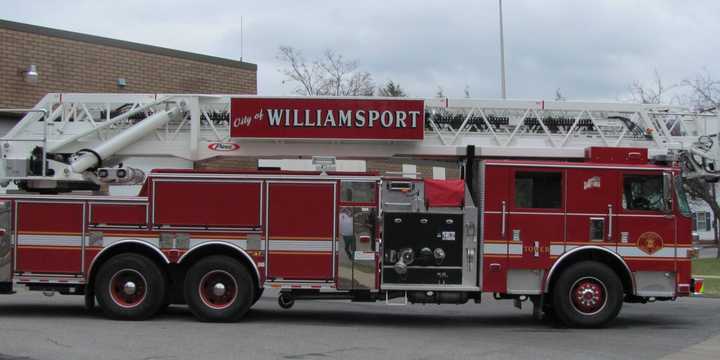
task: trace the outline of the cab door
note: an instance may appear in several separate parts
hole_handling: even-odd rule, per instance
[[[572,168],[567,170],[567,221],[565,246],[552,246],[552,256],[559,256],[563,253],[579,246],[589,245],[600,246],[615,252],[619,233],[617,226],[613,226],[612,221],[617,222],[617,217],[620,201],[621,187],[618,182],[618,174],[616,170],[604,169]]]
[[[507,203],[510,204],[507,217],[508,227],[508,266],[507,287],[508,293],[538,294],[542,292],[542,281],[545,275],[545,270],[551,266],[550,252],[552,244],[563,244],[565,237],[565,207],[564,184],[565,170],[560,168],[542,168],[518,167],[510,170],[511,187]]]
[[[565,241],[564,230],[565,219],[564,208],[563,184],[564,170],[560,169],[534,168],[518,168],[512,170],[512,187],[510,193],[508,219],[510,238],[508,252],[511,269],[544,269],[550,267],[550,244],[561,244]]]
[[[650,259],[674,261],[675,251],[676,219],[670,202],[666,201],[666,191],[670,191],[670,185],[661,171],[628,171],[621,174],[620,184],[622,194],[621,205],[617,214],[617,229],[619,233],[618,253],[631,262],[634,271],[656,269],[659,263],[655,261],[642,261]]]

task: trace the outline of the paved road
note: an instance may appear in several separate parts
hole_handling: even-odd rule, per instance
[[[611,328],[596,330],[573,330],[533,321],[529,309],[517,310],[507,301],[497,302],[489,298],[482,305],[415,305],[400,307],[378,303],[370,304],[339,302],[298,302],[292,310],[280,310],[273,297],[266,296],[257,303],[244,322],[233,324],[210,324],[196,322],[185,307],[173,307],[157,318],[143,322],[123,322],[104,319],[97,311],[90,313],[85,311],[80,297],[57,295],[49,299],[38,293],[22,293],[11,296],[0,296],[0,360],[89,359],[138,359],[151,360],[174,359],[431,359],[573,359],[624,359],[629,358],[652,359],[670,355],[696,344],[703,343],[686,351],[720,351],[720,299],[696,298],[648,305],[626,304],[619,318]]]

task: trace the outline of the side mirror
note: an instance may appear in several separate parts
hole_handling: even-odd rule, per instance
[[[673,208],[672,203],[672,189],[673,183],[672,178],[673,180],[672,174],[668,172],[663,172],[663,197],[664,203],[663,201],[664,212],[671,213]]]

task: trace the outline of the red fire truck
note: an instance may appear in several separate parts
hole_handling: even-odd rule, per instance
[[[624,302],[666,301],[693,294],[702,287],[702,279],[692,279],[691,215],[682,185],[683,177],[715,178],[709,137],[700,138],[702,117],[665,107],[625,104],[596,104],[432,99],[428,100],[361,98],[262,98],[254,96],[86,94],[49,94],[2,140],[4,185],[18,188],[0,196],[0,292],[9,293],[22,284],[30,290],[84,295],[88,307],[97,301],[107,316],[120,319],[146,319],[168,304],[183,303],[202,321],[240,320],[267,288],[280,288],[279,304],[287,309],[297,300],[337,299],[397,303],[480,303],[483,292],[517,303],[530,300],[537,316],[552,315],[570,326],[593,327],[605,325],[617,316]],[[461,166],[461,180],[421,179],[413,174],[333,171],[334,157],[351,159],[394,156],[454,160]],[[318,171],[154,169],[155,157],[184,158],[191,162],[220,155],[263,157],[315,157]],[[113,195],[109,189],[137,185],[134,195]]]

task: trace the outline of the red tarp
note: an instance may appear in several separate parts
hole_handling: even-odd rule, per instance
[[[428,179],[424,180],[425,190],[424,188],[426,202],[428,207],[459,207],[463,205],[464,197],[464,188],[465,190],[464,180],[431,180]]]

